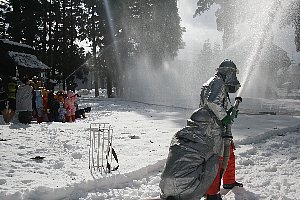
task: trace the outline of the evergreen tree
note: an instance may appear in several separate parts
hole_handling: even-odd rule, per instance
[[[83,21],[83,26],[79,27],[80,37],[79,37],[81,41],[87,40],[91,43],[92,47],[92,59],[91,57],[92,62],[94,77],[95,96],[99,96],[99,78],[100,76],[104,77],[103,75],[101,65],[97,58],[100,54],[100,58],[102,54],[103,53],[97,54],[97,49],[101,49],[105,44],[104,45],[105,32],[105,28],[104,11],[103,2],[98,1],[94,0],[86,0],[82,3],[84,3],[84,7],[85,9],[82,16],[81,20]]]
[[[221,52],[221,45],[219,43],[215,42],[214,45],[213,49],[213,53],[215,56],[216,58]]]
[[[199,0],[197,3],[197,8],[195,11],[194,17],[203,13],[209,10],[213,4],[217,4],[221,6],[218,8],[215,14],[217,18],[216,20],[217,26],[217,30],[223,32],[223,48],[225,48],[229,47],[232,42],[233,42],[235,37],[234,35],[235,23],[237,23],[238,18],[239,19],[243,19],[237,16],[237,7],[237,2],[233,0]]]
[[[110,92],[113,86],[117,88],[121,95],[123,88],[124,72],[128,62],[145,54],[149,55],[153,62],[159,65],[164,59],[171,59],[176,56],[178,49],[182,47],[182,33],[183,29],[180,26],[180,18],[178,14],[177,4],[177,0],[158,1],[160,0],[139,0],[135,1],[127,0],[104,1],[92,0],[8,0],[0,3],[0,30],[1,38],[7,38],[17,42],[25,43],[34,47],[39,58],[45,63],[51,67],[51,78],[62,79],[62,80],[71,79],[70,74],[81,66],[85,59],[84,50],[77,44],[82,41],[87,41],[92,44],[93,56],[93,63],[95,75],[95,88],[99,88],[97,79],[100,77],[107,82],[107,88]]]
[[[286,13],[286,15],[281,22],[283,26],[291,25],[292,26],[295,28],[295,39],[296,51],[299,52],[300,52],[300,1],[296,0],[293,0],[289,5],[289,9]]]
[[[0,38],[4,38],[8,37],[8,36],[6,32],[8,24],[7,25],[6,18],[6,13],[8,9],[9,11],[8,3],[5,1],[0,1]]]
[[[81,24],[80,16],[82,15],[82,4],[81,0],[30,0],[25,1],[17,0],[8,0],[9,11],[5,15],[6,23],[9,25],[6,31],[9,36],[7,37],[16,42],[21,42],[33,46],[43,62],[52,67],[52,75],[61,74],[61,79],[66,79],[68,75],[82,64],[85,56],[83,50],[76,42],[78,39],[78,28]]]
[[[209,39],[205,40],[205,41],[203,45],[203,49],[201,51],[201,63],[204,67],[209,66],[211,66],[211,64],[213,53],[211,43]]]
[[[6,13],[6,17],[7,21],[9,24],[7,31],[8,35],[9,33],[9,38],[16,42],[21,42],[22,38],[22,31],[23,27],[22,27],[24,19],[23,21],[22,16],[22,7],[21,0],[10,0],[9,3],[10,10]]]
[[[39,13],[41,8],[41,4],[40,4],[39,0],[29,0],[25,1],[22,1],[23,6],[22,7],[22,12],[23,28],[22,26],[23,37],[24,41],[23,42],[31,46],[34,46],[34,42],[36,41],[36,37],[38,32],[38,28],[37,23],[39,17]]]
[[[145,54],[149,56],[153,62],[159,66],[164,59],[170,59],[174,58],[177,54],[178,50],[182,44],[182,30],[180,26],[180,18],[178,14],[177,1],[175,0],[161,1],[157,0],[153,1],[147,0],[140,0],[129,3],[129,7],[127,19],[128,21],[126,28],[126,32],[135,45],[134,53],[138,55],[143,55]]]

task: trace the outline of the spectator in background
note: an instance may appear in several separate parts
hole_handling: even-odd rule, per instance
[[[66,94],[64,94],[66,93],[62,90],[58,92],[57,95],[57,99],[59,104],[58,113],[58,121],[63,122],[63,123],[66,122],[66,114],[67,112],[64,105],[65,103]]]
[[[36,104],[36,95],[34,89],[35,91],[35,83],[34,81],[29,79],[29,81],[28,86],[29,84],[32,88],[32,96],[33,94],[32,99],[32,117],[35,118],[37,117]],[[33,77],[33,79],[36,79],[36,77]]]
[[[3,116],[6,123],[9,123],[11,121],[15,114],[16,108],[16,92],[18,87],[17,83],[17,79],[16,77],[12,77],[7,85],[7,103],[8,105],[6,110],[5,111]]]
[[[43,106],[42,91],[40,89],[36,89],[34,90],[35,102],[35,112],[37,120],[37,123],[41,123],[43,120]]]
[[[33,117],[36,118],[37,122],[37,123],[41,123],[43,120],[42,121],[43,109],[42,91],[42,83],[40,78],[36,76],[35,76],[32,78],[34,90],[33,97]]]
[[[49,110],[48,103],[48,95],[49,91],[48,90],[44,88],[42,91],[42,121],[46,121],[47,122],[49,121],[48,116],[48,108]]]
[[[76,113],[75,101],[77,100],[77,96],[73,91],[69,90],[67,93],[67,96],[64,103],[64,106],[67,112],[66,115],[66,121],[69,122],[74,122],[75,120],[75,111]]]
[[[32,116],[32,105],[33,91],[33,87],[29,85],[30,83],[29,79],[27,78],[23,78],[22,83],[18,88],[16,94],[16,109],[19,113],[18,118],[20,123],[27,124],[28,124],[31,122]]]
[[[53,91],[54,90],[50,90],[48,93],[48,104],[47,108],[49,109],[48,118],[50,122],[57,121],[58,121],[58,110],[60,106],[59,102],[57,101],[56,96]]]

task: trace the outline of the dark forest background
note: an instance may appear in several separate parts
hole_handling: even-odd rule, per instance
[[[124,73],[134,60],[146,54],[151,60],[154,67],[159,67],[162,62],[176,57],[178,50],[185,47],[181,37],[186,28],[180,26],[180,18],[177,5],[177,0],[25,0],[5,0],[0,2],[0,38],[22,43],[32,46],[35,50],[38,58],[51,68],[48,78],[70,82],[76,77],[84,81],[84,75],[91,71],[94,75],[95,96],[99,96],[99,92],[97,88],[105,86],[108,90],[108,96],[112,95],[112,87],[116,87],[120,96],[124,87],[123,83],[126,78]],[[216,14],[218,31],[223,31],[223,48],[227,48],[231,34],[235,23],[240,22],[235,18],[239,16],[230,14],[236,12],[238,1],[228,0],[199,0],[195,7],[194,17],[208,11],[214,3],[220,6]],[[295,42],[297,51],[300,51],[300,1],[296,0],[291,3],[289,14],[282,22],[282,26],[291,25],[295,27]],[[89,44],[91,49],[88,53],[82,46],[82,42]]]

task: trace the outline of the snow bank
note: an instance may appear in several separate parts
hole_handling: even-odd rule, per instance
[[[78,120],[74,123],[48,123],[24,125],[16,123],[6,124],[0,118],[0,138],[8,140],[0,142],[1,159],[0,166],[0,200],[43,200],[74,199],[89,200],[93,199],[102,200],[115,200],[120,199],[136,200],[159,196],[159,187],[160,175],[167,157],[169,144],[174,133],[183,127],[192,110],[187,109],[125,101],[125,100],[82,97],[79,103],[80,107],[92,106],[92,110],[85,119]],[[300,190],[299,176],[300,165],[299,158],[300,140],[298,116],[278,115],[250,115],[240,114],[233,127],[233,133],[236,140],[237,179],[245,184],[245,188],[236,188],[229,192],[224,199],[250,199],[254,200],[269,199],[300,199]],[[88,166],[89,132],[90,123],[100,123],[102,122],[110,123],[113,127],[113,145],[117,153],[120,166],[119,170],[107,175],[96,172],[91,173]],[[30,159],[40,155],[46,158],[40,160]],[[241,105],[247,107],[246,103]],[[277,102],[272,102],[275,106]]]

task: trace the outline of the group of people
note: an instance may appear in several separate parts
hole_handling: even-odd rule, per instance
[[[166,163],[165,168],[161,176],[160,186],[162,198],[168,200],[198,200],[204,196],[209,200],[221,200],[222,196],[220,192],[221,182],[223,179],[223,188],[230,189],[237,186],[243,188],[243,184],[237,182],[235,175],[235,161],[233,137],[231,130],[231,126],[235,117],[237,117],[237,108],[233,106],[229,107],[230,103],[229,93],[234,93],[239,89],[240,85],[236,75],[238,72],[236,65],[230,60],[226,59],[219,66],[215,75],[208,80],[202,87],[200,95],[200,102],[199,109],[196,110],[187,121],[187,126],[180,130],[173,136],[169,150],[169,154]],[[236,97],[236,100],[242,101],[241,97]]]
[[[65,91],[61,90],[55,93],[52,87],[50,89],[42,86],[42,82],[38,77],[34,77],[31,79],[25,77],[19,80],[15,77],[10,77],[5,80],[0,79],[0,107],[3,118],[6,123],[9,123],[13,118],[16,112],[18,113],[18,118],[19,122],[25,124],[29,124],[34,118],[39,123],[44,122],[42,121],[50,122],[54,121],[59,122],[75,122],[76,102],[78,96],[75,92],[71,90]]]

